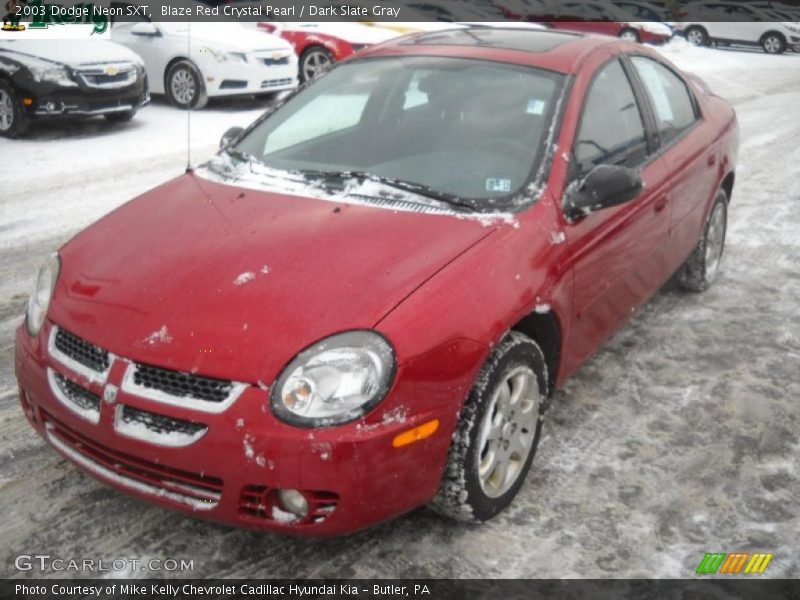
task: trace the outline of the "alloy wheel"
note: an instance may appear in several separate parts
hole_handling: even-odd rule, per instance
[[[496,387],[482,423],[477,445],[479,482],[483,491],[488,497],[495,498],[502,496],[513,486],[522,472],[533,446],[539,411],[539,400],[540,396],[536,376],[529,367],[517,367],[508,373]]]
[[[0,130],[5,131],[9,131],[13,125],[14,117],[14,110],[12,98],[7,91],[0,89]]]
[[[332,61],[328,54],[321,50],[310,50],[306,56],[303,63],[303,76],[305,81],[311,80],[318,76],[332,64]]]
[[[634,42],[638,42],[637,36],[635,32],[628,30],[626,31],[625,31],[620,35],[621,39],[628,41]]]
[[[781,41],[775,36],[768,36],[764,41],[764,48],[767,53],[776,54],[780,52],[781,48]]]
[[[173,97],[182,105],[189,106],[195,98],[197,91],[195,80],[191,72],[185,67],[174,72],[170,82],[170,87]]]
[[[703,45],[704,41],[704,37],[701,31],[695,29],[691,29],[687,34],[687,40],[692,44],[696,46]]]

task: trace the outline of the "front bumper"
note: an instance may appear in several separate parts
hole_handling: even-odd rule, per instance
[[[211,64],[200,67],[205,79],[206,92],[209,97],[216,97],[259,94],[290,90],[294,89],[298,85],[297,74],[297,60],[294,55],[285,59],[286,63],[268,66],[262,62],[254,64],[254,60],[268,60],[250,58],[248,63],[225,63]]]
[[[76,87],[63,87],[39,85],[24,88],[22,94],[30,101],[25,110],[29,116],[37,118],[55,118],[88,117],[136,110],[150,103],[150,97],[146,77],[142,76],[136,82],[123,88],[113,89],[90,88],[82,84]]]
[[[132,362],[115,356],[107,372],[99,376],[70,364],[53,351],[50,322],[36,338],[29,337],[22,325],[17,331],[15,363],[22,409],[39,434],[74,464],[105,483],[138,497],[196,516],[238,526],[320,536],[349,533],[406,512],[431,500],[438,487],[458,411],[451,406],[426,407],[415,414],[394,410],[376,422],[361,421],[327,429],[301,429],[276,421],[269,407],[268,391],[258,386],[244,385],[234,400],[217,412],[200,411],[146,397],[126,387],[125,381]],[[130,409],[201,424],[207,428],[199,438],[174,440],[122,430],[119,411]],[[65,402],[53,380],[59,376],[100,399],[96,415],[78,411]],[[278,489],[302,490],[311,507],[307,518],[290,520],[285,511],[276,510]],[[435,418],[441,421],[437,435],[397,449],[392,442],[398,434]],[[410,407],[420,388],[405,379],[402,366],[387,404]],[[456,387],[455,397],[462,397],[461,390]]]

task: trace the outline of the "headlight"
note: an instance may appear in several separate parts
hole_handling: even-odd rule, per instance
[[[72,78],[67,68],[55,64],[51,65],[43,62],[41,65],[37,64],[29,67],[30,72],[34,80],[38,82],[44,82],[55,83],[59,85],[72,87],[78,85]]]
[[[307,427],[321,427],[345,423],[358,418],[381,401],[387,394],[395,374],[396,364],[393,348],[381,335],[369,331],[353,331],[328,337],[303,351],[283,370],[272,391],[272,408],[277,417],[291,424]]]
[[[218,62],[247,62],[247,58],[244,53],[219,51],[211,48],[205,48],[204,51],[210,53]]]
[[[57,254],[53,254],[39,269],[34,288],[29,300],[26,317],[26,327],[29,335],[34,336],[38,334],[44,323],[50,302],[60,271],[60,260]]]

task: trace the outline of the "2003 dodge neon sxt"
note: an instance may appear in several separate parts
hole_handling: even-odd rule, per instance
[[[427,503],[446,515],[483,522],[513,501],[533,458],[549,394],[673,274],[689,290],[702,291],[715,279],[723,249],[728,205],[733,188],[738,130],[732,107],[649,49],[627,42],[554,32],[474,28],[409,36],[378,47],[338,66],[246,129],[227,136],[223,150],[207,164],[153,190],[110,214],[72,239],[41,269],[24,323],[17,332],[16,367],[23,409],[36,430],[64,456],[102,481],[138,496],[206,518],[244,526],[321,535],[350,532]]]

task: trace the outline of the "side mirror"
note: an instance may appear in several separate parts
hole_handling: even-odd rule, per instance
[[[153,37],[160,36],[160,32],[154,24],[149,22],[143,22],[135,24],[130,30],[130,34],[140,36]]]
[[[224,149],[234,143],[244,131],[243,127],[235,126],[228,129],[222,136],[220,140],[219,148]]]
[[[638,171],[627,167],[610,165],[599,165],[593,169],[581,180],[573,182],[568,188],[565,195],[564,212],[569,219],[576,219],[587,215],[593,211],[618,205],[631,201],[640,194],[644,186],[643,181]]]

